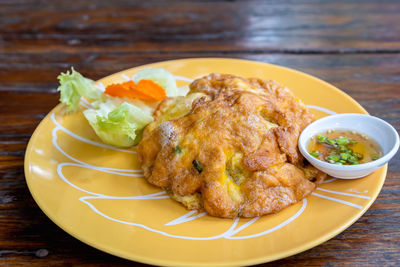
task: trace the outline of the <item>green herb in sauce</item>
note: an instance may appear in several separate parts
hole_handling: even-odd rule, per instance
[[[340,130],[334,131],[333,130],[317,135],[309,141],[308,150],[313,157],[332,164],[343,165],[355,165],[372,161],[378,159],[381,154],[381,149],[374,141],[362,134],[352,131],[344,131]]]

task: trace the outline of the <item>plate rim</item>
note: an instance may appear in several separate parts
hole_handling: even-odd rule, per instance
[[[195,262],[185,262],[173,260],[165,260],[126,253],[117,249],[113,249],[104,244],[93,243],[84,237],[80,237],[77,233],[73,233],[56,218],[50,215],[45,208],[33,189],[28,177],[29,172],[28,168],[30,155],[34,141],[39,133],[39,129],[43,127],[44,123],[52,113],[63,104],[59,103],[49,111],[47,115],[43,118],[35,129],[28,142],[24,159],[24,170],[25,180],[32,196],[38,206],[47,217],[61,229],[78,240],[86,244],[103,252],[125,259],[141,263],[165,266],[186,266],[189,264],[192,266],[219,266],[244,265],[250,265],[270,262],[274,261],[298,254],[317,246],[331,239],[344,231],[362,217],[375,201],[381,191],[387,175],[388,163],[381,167],[378,171],[382,170],[383,177],[378,185],[375,195],[371,196],[370,200],[360,212],[341,226],[305,244],[283,252],[274,254],[274,256],[264,256],[254,257],[250,259],[207,263]],[[335,86],[319,78],[296,69],[269,63],[251,60],[233,58],[215,57],[207,57],[205,58],[186,58],[161,61],[151,63],[137,66],[119,71],[98,79],[97,82],[107,78],[111,76],[121,74],[134,69],[150,67],[154,65],[184,61],[206,61],[211,60],[245,62],[254,64],[267,65],[295,72],[311,79],[321,82],[346,98],[361,109],[365,114],[369,114],[355,99]]]

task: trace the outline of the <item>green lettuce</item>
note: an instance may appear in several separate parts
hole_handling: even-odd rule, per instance
[[[67,112],[74,112],[79,110],[79,103],[82,96],[90,100],[96,101],[101,99],[103,93],[94,87],[95,82],[92,80],[84,77],[72,67],[71,70],[71,74],[68,70],[66,73],[62,73],[57,77],[60,83],[59,88],[58,86],[57,91],[60,91],[60,102],[66,104],[67,108]]]
[[[146,111],[126,102],[123,103],[116,106],[115,102],[111,101],[106,101],[108,102],[98,104],[98,109],[88,109],[83,112],[86,118],[100,139],[105,143],[121,147],[129,147],[138,143],[141,137],[142,132],[145,126],[153,120],[151,113]]]

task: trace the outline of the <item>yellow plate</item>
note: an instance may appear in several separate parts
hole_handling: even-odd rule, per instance
[[[65,108],[58,104],[40,124],[30,140],[25,156],[25,175],[30,190],[36,202],[49,218],[71,235],[92,246],[109,253],[132,260],[157,265],[240,265],[254,264],[271,261],[292,255],[316,246],[340,233],[357,220],[370,206],[378,195],[385,180],[387,165],[365,178],[353,180],[329,180],[303,201],[275,214],[252,219],[222,219],[192,212],[170,199],[159,189],[148,184],[142,176],[134,148],[124,150],[102,144],[86,121],[81,112],[65,116]],[[276,80],[290,88],[305,104],[309,105],[318,117],[326,116],[329,112],[346,113],[367,113],[356,101],[332,85],[304,73],[279,66],[244,60],[205,58],[167,61],[134,68],[117,73],[100,80],[103,85],[123,81],[144,67],[159,67],[167,69],[177,77],[179,86],[188,84],[190,80],[214,72],[235,74],[246,77],[257,77]]]

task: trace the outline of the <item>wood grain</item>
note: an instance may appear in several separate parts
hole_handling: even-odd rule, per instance
[[[195,51],[201,53],[205,51],[220,51],[229,54],[242,51],[279,53],[283,52],[300,53],[306,52],[315,53],[324,52],[339,53],[380,52],[398,52],[400,48],[400,27],[399,20],[400,8],[397,1],[290,1],[286,2],[276,1],[105,1],[74,1],[74,5],[66,1],[20,1],[3,1],[0,5],[0,27],[2,31],[2,49],[6,52],[49,52],[63,49],[70,52],[93,51],[126,51],[145,52],[155,54],[166,51],[182,52],[187,51]]]
[[[331,83],[350,95],[372,114],[390,122],[399,132],[400,126],[400,7],[399,1],[292,1],[284,2],[250,1],[88,1],[52,1],[2,0],[0,7],[0,265],[64,266],[88,264],[92,266],[143,266],[104,253],[86,245],[65,233],[46,217],[33,200],[25,183],[23,164],[25,149],[31,135],[40,121],[58,102],[56,75],[72,66],[90,78],[97,79],[115,72],[147,63],[180,58],[203,57],[228,57],[248,59],[281,65],[307,72]],[[390,163],[387,178],[382,191],[373,205],[358,221],[338,236],[312,249],[294,256],[264,265],[305,266],[396,266],[400,258],[400,157],[398,153]]]

